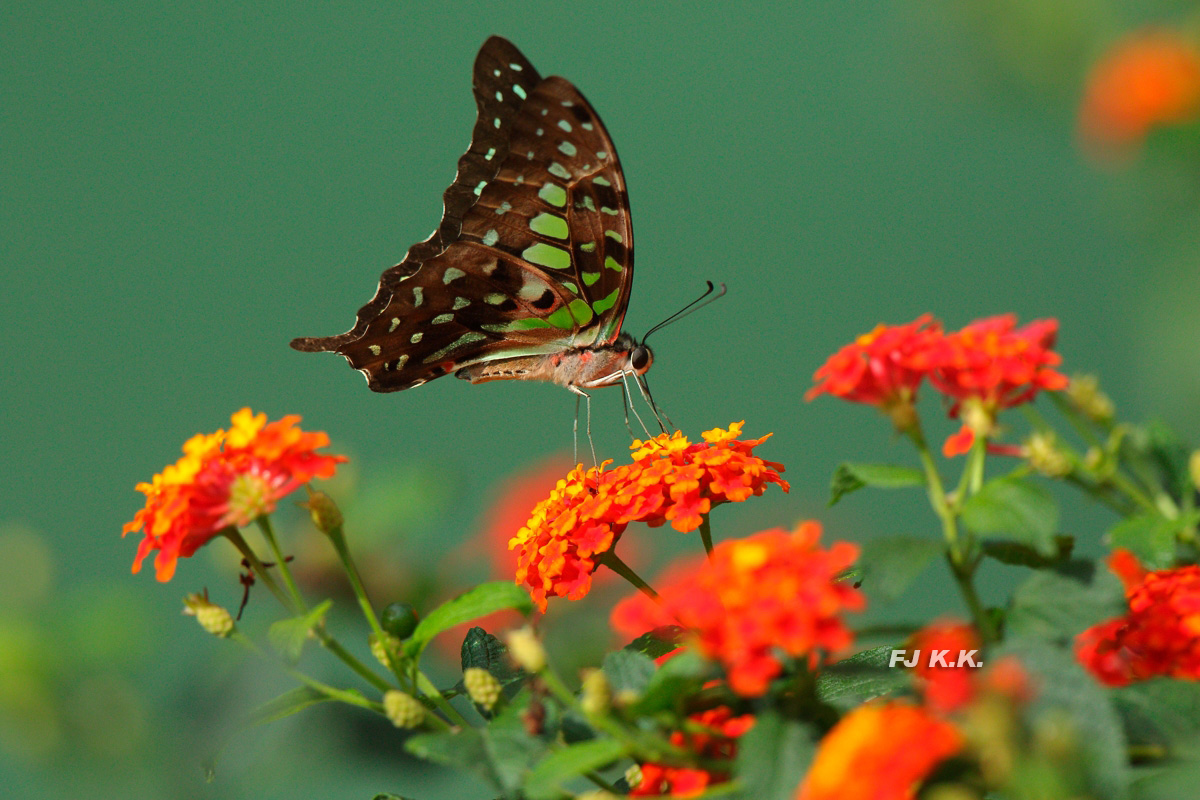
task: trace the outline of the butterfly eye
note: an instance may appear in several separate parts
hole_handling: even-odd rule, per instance
[[[640,372],[647,367],[650,359],[650,354],[648,348],[638,345],[631,352],[630,359],[631,365],[636,371]]]

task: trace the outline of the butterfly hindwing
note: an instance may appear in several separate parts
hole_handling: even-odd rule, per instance
[[[372,390],[391,391],[408,388],[472,363],[608,343],[618,336],[632,280],[632,235],[625,184],[611,140],[591,106],[566,79],[554,77],[544,80],[508,41],[492,36],[476,58],[474,83],[478,114],[471,145],[460,161],[455,181],[445,193],[443,220],[432,236],[411,248],[403,262],[383,273],[377,295],[359,311],[355,328],[339,336],[295,340],[292,347],[307,351],[336,350],[367,377]]]

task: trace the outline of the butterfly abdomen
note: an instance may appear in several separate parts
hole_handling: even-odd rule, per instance
[[[519,380],[548,382],[566,387],[593,388],[614,385],[620,382],[622,372],[642,372],[631,368],[630,362],[632,340],[624,336],[615,345],[576,348],[553,354],[526,356],[480,363],[461,368],[455,373],[457,377],[476,383],[498,380]]]

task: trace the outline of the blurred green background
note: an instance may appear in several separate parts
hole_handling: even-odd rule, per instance
[[[137,538],[118,535],[141,503],[132,486],[176,459],[187,436],[225,426],[236,408],[303,414],[305,429],[325,430],[353,463],[329,488],[345,508],[352,546],[369,558],[377,599],[426,603],[494,574],[471,539],[490,527],[513,533],[547,479],[517,500],[524,470],[569,459],[573,398],[556,386],[438,381],[412,392],[373,395],[340,358],[291,352],[292,336],[340,333],[375,289],[378,273],[431,231],[474,119],[469,73],[476,49],[493,32],[511,38],[543,73],[570,77],[600,112],[621,152],[636,220],[638,272],[626,328],[637,335],[697,295],[707,278],[729,284],[728,298],[656,336],[655,395],[688,435],[745,418],[748,435],[776,434],[759,452],[786,464],[793,488],[715,514],[718,539],[816,516],[833,539],[935,531],[919,496],[857,496],[826,510],[828,475],[839,460],[904,461],[912,456],[875,411],[828,400],[802,402],[813,371],[833,350],[882,321],[899,324],[930,310],[953,328],[992,313],[1058,317],[1066,372],[1097,371],[1124,418],[1164,417],[1189,441],[1200,439],[1200,282],[1195,159],[1153,150],[1118,168],[1090,164],[1076,142],[1075,119],[1087,67],[1118,35],[1150,20],[1181,20],[1193,4],[1176,2],[821,3],[465,3],[291,4],[11,3],[0,9],[0,240],[5,268],[0,535],[0,784],[24,797],[78,794],[100,798],[365,798],[380,790],[424,797],[490,797],[480,783],[406,761],[397,731],[364,716],[325,707],[249,733],[234,733],[237,716],[291,685],[276,670],[206,636],[179,613],[182,594],[207,586],[215,601],[235,608],[241,593],[225,543],[183,563],[171,584],[128,573]],[[326,554],[288,503],[278,516],[313,597],[344,595]],[[901,606],[869,617],[911,619],[957,607],[948,581],[934,572]],[[622,460],[627,441],[617,392],[598,393],[593,408],[596,448]],[[695,539],[641,529],[626,535],[646,571]],[[1093,552],[1109,518],[1068,498],[1063,526]],[[570,618],[603,639],[612,587],[550,617]],[[253,593],[245,624],[258,632],[275,614],[269,595]],[[930,431],[938,440],[956,427],[929,401]],[[582,663],[597,655],[561,633],[557,646]],[[307,668],[333,681],[346,677],[317,652]],[[986,599],[1001,602],[1012,574],[990,575]],[[200,761],[228,740],[209,784]]]

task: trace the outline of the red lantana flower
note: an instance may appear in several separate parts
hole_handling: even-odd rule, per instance
[[[147,496],[146,505],[124,526],[122,535],[145,531],[131,570],[137,574],[145,557],[152,551],[159,550],[154,562],[158,581],[168,581],[173,576],[178,558],[188,557],[226,528],[243,526],[275,509],[277,501],[312,479],[332,477],[338,464],[347,460],[342,456],[318,454],[314,451],[330,443],[324,432],[305,432],[296,427],[301,418],[293,414],[268,424],[266,414],[255,415],[246,407],[232,415],[232,428],[209,434],[199,434],[183,444],[184,456],[152,479],[135,487]]]
[[[1015,315],[1007,314],[979,320],[940,339],[930,356],[936,367],[930,374],[931,382],[942,392],[955,400],[950,412],[952,417],[964,416],[966,423],[961,431],[950,438],[943,449],[947,456],[958,455],[970,449],[976,435],[990,433],[997,413],[1001,410],[1033,400],[1039,390],[1061,390],[1067,386],[1069,379],[1052,368],[1061,363],[1061,358],[1053,349],[1059,323],[1053,319],[1037,320],[1017,329]]]
[[[920,657],[913,671],[921,687],[926,706],[937,712],[950,712],[961,708],[971,701],[977,692],[976,680],[979,670],[966,664],[959,666],[960,653],[972,653],[972,661],[981,662],[979,655],[980,643],[974,627],[956,620],[940,620],[925,626],[912,637],[910,648],[920,652]],[[935,665],[931,663],[931,655],[938,652],[945,652],[945,657]]]
[[[868,703],[853,710],[839,721],[821,742],[811,766],[797,794],[797,800],[912,800],[919,784],[929,776],[939,763],[963,750],[965,739],[956,727],[921,708],[902,701]]]
[[[807,658],[810,667],[816,667],[826,655],[842,651],[851,645],[854,636],[841,619],[844,612],[861,610],[866,604],[861,592],[836,577],[857,559],[858,546],[841,541],[824,550],[817,545],[822,530],[818,522],[803,522],[795,531],[769,530],[744,539],[718,543],[709,559],[675,582],[660,588],[660,601],[655,608],[642,604],[634,611],[624,602],[615,608],[611,620],[617,626],[632,618],[647,623],[647,629],[676,624],[691,632],[693,645],[706,657],[724,665],[730,687],[745,697],[765,694],[771,680],[782,671],[780,653],[797,658]]]
[[[704,443],[692,443],[679,432],[632,443],[633,463],[606,470],[608,462],[585,471],[580,464],[560,481],[549,497],[538,504],[525,525],[508,545],[519,552],[516,582],[527,587],[536,604],[544,611],[549,596],[564,596],[576,601],[588,593],[597,557],[611,549],[631,521],[642,521],[655,528],[669,522],[676,531],[689,532],[699,527],[713,506],[761,495],[769,484],[778,484],[787,492],[790,486],[780,477],[783,465],[756,457],[752,450],[769,437],[739,441],[743,421],[731,425],[728,430],[716,429],[704,432]]]
[[[849,401],[874,405],[890,415],[898,430],[904,430],[913,422],[912,408],[918,386],[932,367],[929,355],[933,346],[941,337],[941,326],[928,313],[907,324],[896,326],[879,325],[873,331],[862,335],[829,358],[813,375],[815,386],[806,393],[805,399],[810,400],[822,394],[829,394]]]
[[[1151,572],[1146,571],[1129,551],[1116,549],[1109,560],[1109,566],[1123,581],[1130,610],[1127,615],[1101,623],[1081,633],[1076,640],[1076,657],[1100,682],[1108,686],[1122,686],[1160,676],[1200,681],[1200,567],[1190,566]]]
[[[1139,144],[1153,128],[1182,123],[1200,116],[1200,50],[1194,42],[1173,31],[1159,28],[1151,28],[1132,33],[1114,45],[1093,68],[1088,80],[1080,112],[1080,132],[1086,144],[1091,145],[1099,155],[1120,155]]]
[[[708,760],[734,760],[737,750],[737,739],[752,727],[755,721],[752,715],[735,716],[728,707],[721,706],[689,717],[690,722],[708,728],[710,732],[673,732],[670,737],[671,744]],[[641,779],[628,796],[657,796],[688,797],[700,795],[710,786],[728,781],[731,774],[696,768],[673,767],[655,763],[640,764]]]

